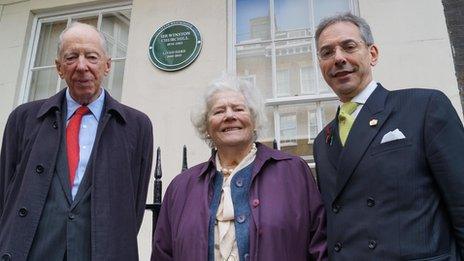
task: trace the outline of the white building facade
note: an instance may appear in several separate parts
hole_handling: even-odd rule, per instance
[[[376,0],[204,0],[189,1],[183,0],[159,1],[137,0],[128,2],[122,1],[50,0],[0,0],[0,133],[2,133],[9,114],[16,106],[25,102],[48,97],[65,87],[65,83],[56,75],[54,62],[59,34],[71,21],[79,21],[95,25],[105,34],[113,62],[112,71],[103,85],[117,99],[146,113],[154,123],[155,145],[161,147],[164,190],[181,168],[182,146],[187,145],[189,167],[209,158],[210,149],[197,137],[190,121],[190,113],[200,101],[201,94],[211,80],[220,76],[222,72],[229,72],[249,81],[263,93],[266,106],[267,121],[258,139],[270,146],[275,138],[281,149],[299,155],[312,165],[312,142],[318,133],[334,116],[339,103],[336,96],[325,83],[318,68],[315,50],[314,31],[320,19],[328,15],[349,11],[364,17],[370,24],[380,51],[380,62],[374,69],[374,78],[388,89],[399,89],[411,87],[436,88],[444,92],[450,99],[462,120],[462,108],[453,63],[452,52],[441,1],[437,0],[384,1]],[[176,20],[188,21],[197,27],[201,34],[203,46],[199,57],[186,68],[173,72],[159,70],[151,64],[148,54],[149,40],[157,29],[167,23]],[[149,260],[151,249],[151,213],[147,211],[139,238],[140,260]],[[148,194],[148,202],[152,202],[152,194]]]

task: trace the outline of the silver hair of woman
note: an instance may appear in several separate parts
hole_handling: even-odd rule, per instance
[[[264,111],[263,100],[258,90],[247,81],[241,80],[233,76],[225,74],[220,78],[212,82],[207,89],[203,97],[201,104],[196,112],[192,113],[192,122],[200,137],[212,148],[216,148],[222,167],[223,174],[231,173],[234,169],[251,150],[258,137],[258,133],[261,128],[265,118]]]

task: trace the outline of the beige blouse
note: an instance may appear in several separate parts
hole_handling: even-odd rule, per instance
[[[253,162],[256,156],[256,146],[253,142],[253,146],[251,150],[247,155],[237,166],[231,173],[230,175],[224,175],[223,178],[221,197],[216,216],[216,220],[214,230],[214,256],[216,261],[239,261],[239,255],[235,234],[233,201],[232,203],[230,184],[231,180],[235,174]],[[221,172],[222,168],[218,154],[216,154],[215,162],[216,161],[217,170]]]

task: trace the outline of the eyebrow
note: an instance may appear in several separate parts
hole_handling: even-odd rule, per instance
[[[335,46],[336,45],[345,44],[349,42],[355,42],[364,41],[362,40],[358,40],[351,38],[347,39],[346,39],[336,43],[335,45],[333,44],[331,44],[321,45],[319,49],[321,49]]]

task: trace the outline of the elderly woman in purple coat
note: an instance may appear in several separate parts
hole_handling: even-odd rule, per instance
[[[256,90],[247,83],[227,75],[212,83],[205,94],[203,108],[191,118],[193,123],[202,138],[215,150],[211,158],[207,161],[189,169],[174,178],[166,192],[157,225],[153,246],[152,260],[266,260],[327,260],[326,247],[325,214],[317,186],[308,166],[301,158],[271,149],[257,142],[257,133],[264,119],[262,100]]]

